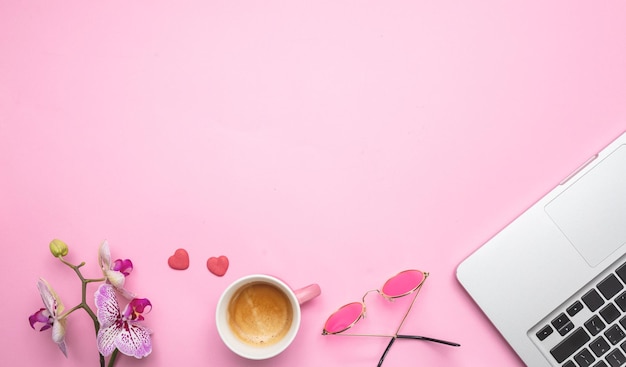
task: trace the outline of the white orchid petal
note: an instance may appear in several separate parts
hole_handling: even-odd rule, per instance
[[[124,285],[125,281],[125,277],[124,274],[118,271],[110,270],[105,271],[105,273],[106,277],[113,286],[118,289],[122,289]]]
[[[67,348],[64,340],[66,332],[66,319],[62,319],[60,320],[56,319],[52,327],[52,340],[58,345],[60,350],[62,351],[67,359]]]
[[[64,340],[56,344],[60,347],[59,348],[65,356],[67,359],[67,348]]]
[[[103,328],[105,328],[113,324],[119,320],[120,316],[120,309],[115,295],[115,291],[113,286],[109,284],[100,285],[95,294],[95,304],[97,308],[97,318]]]
[[[62,343],[64,339],[66,333],[65,328],[65,321],[67,320],[63,319],[65,320],[59,320],[55,321],[52,327],[52,338],[55,343]]]
[[[137,358],[142,358],[147,356],[151,353],[152,349],[149,329],[135,323],[129,323],[127,328],[122,329],[116,340],[116,346],[123,354]]]
[[[110,249],[107,241],[106,240],[100,245],[99,249],[98,256],[99,263],[102,269],[106,270],[110,269],[111,265],[111,258]]]
[[[48,282],[41,278],[40,278],[37,284],[38,288],[40,294],[45,307],[50,314],[54,316],[56,307],[55,306],[55,295],[53,291]]]

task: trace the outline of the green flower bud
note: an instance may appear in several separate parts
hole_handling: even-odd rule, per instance
[[[62,241],[58,239],[55,239],[50,242],[49,248],[54,257],[59,257],[66,256],[68,253],[68,248],[67,244]]]

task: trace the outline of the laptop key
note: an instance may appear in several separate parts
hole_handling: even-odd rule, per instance
[[[556,318],[552,320],[552,324],[557,330],[564,326],[565,325],[570,322],[570,320],[564,313],[560,313]]]
[[[624,318],[620,319],[619,323],[623,326],[622,327],[626,329],[626,317],[622,317]],[[625,349],[626,351],[626,348]]]
[[[624,355],[619,349],[616,349],[612,351],[607,355],[606,360],[609,364],[612,367],[616,367],[623,366],[626,362],[626,358]]]
[[[561,336],[563,336],[573,329],[574,325],[573,324],[570,320],[565,314],[566,313],[562,313],[559,315],[554,319],[553,319],[551,323]]]
[[[587,329],[591,334],[593,336],[597,335],[599,332],[603,330],[606,326],[602,320],[596,315],[594,315],[587,321],[584,324]]]
[[[611,347],[604,337],[600,336],[592,342],[589,346],[594,353],[597,357],[600,357],[610,350]]]
[[[622,311],[626,312],[626,292],[625,292],[621,294],[615,299],[615,302],[619,307]]]
[[[574,316],[585,307],[583,305],[580,301],[575,301],[572,305],[567,308],[567,310],[566,310],[569,316]],[[626,297],[626,292],[624,294]]]
[[[545,340],[547,337],[553,333],[553,329],[550,325],[546,325],[540,330],[536,333],[537,338],[541,341]]]
[[[573,330],[575,326],[572,322],[568,322],[567,324],[561,327],[558,331],[561,336],[564,336],[572,330]]]
[[[616,273],[622,280],[622,281],[626,283],[626,264],[622,264],[616,271]]]
[[[586,306],[593,312],[595,311],[604,304],[604,301],[600,295],[595,289],[591,289],[591,290],[586,293],[586,294],[582,296],[582,299]]]
[[[569,335],[553,348],[550,351],[551,354],[555,359],[558,363],[562,363],[579,349],[583,346],[591,339],[587,332],[581,327],[579,327]]]
[[[603,361],[601,360],[592,367],[610,367]]]
[[[626,342],[624,342],[620,345],[622,349],[622,350],[626,351]]]
[[[605,298],[608,300],[610,299],[623,289],[624,287],[614,274],[610,274],[597,285],[597,287]]]
[[[609,324],[616,320],[616,319],[620,317],[621,314],[619,310],[611,303],[610,303],[606,306],[601,310],[600,309],[600,314],[607,324]]]
[[[605,336],[612,345],[615,345],[625,337],[626,337],[626,335],[622,329],[617,324],[612,326],[604,333]]]
[[[591,366],[594,361],[595,363],[595,358],[588,349],[585,348],[574,357],[574,359],[578,364],[579,366],[583,367],[587,367]]]

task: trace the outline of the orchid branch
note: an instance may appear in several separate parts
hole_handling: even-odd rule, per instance
[[[81,268],[86,265],[84,261],[77,265],[71,263],[64,258],[68,253],[68,247],[63,241],[56,239],[50,243],[50,252],[62,263],[72,269],[81,281],[81,302],[66,311],[60,298],[47,281],[40,277],[37,285],[45,307],[41,308],[29,317],[30,326],[34,329],[36,324],[41,323],[40,331],[51,329],[52,333],[52,339],[67,358],[67,350],[65,342],[65,332],[67,319],[70,314],[80,309],[84,310],[93,321],[99,354],[100,367],[114,367],[119,352],[139,359],[147,356],[152,352],[151,331],[142,325],[144,318],[142,314],[151,310],[152,305],[147,298],[136,298],[134,294],[124,288],[125,277],[129,275],[133,268],[132,262],[128,259],[119,259],[112,261],[108,244],[105,240],[100,246],[98,253],[98,263],[105,277],[99,278],[86,278],[82,273]],[[87,302],[87,286],[91,283],[101,283],[94,295],[97,312],[92,309]],[[122,309],[119,305],[116,294],[120,294],[131,301]],[[105,363],[108,356],[108,364]]]
[[[62,255],[56,257],[64,264],[73,269],[81,281],[81,303],[74,307],[60,317],[65,317],[75,311],[75,310],[82,309],[89,315],[93,322],[96,336],[97,336],[100,326],[96,315],[86,302],[86,298],[87,284],[95,282],[102,282],[106,280],[106,278],[92,279],[85,278],[80,270],[86,263],[82,262],[78,265],[74,265],[65,260]],[[99,352],[100,366],[105,367],[105,357]],[[113,366],[117,353],[114,353],[109,361],[109,367]]]

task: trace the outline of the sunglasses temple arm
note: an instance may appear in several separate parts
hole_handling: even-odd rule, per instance
[[[428,337],[411,335],[398,335],[397,338],[404,339],[410,339],[427,341],[434,342],[451,346],[459,347],[461,345],[460,344],[443,340]]]
[[[395,341],[396,339],[396,337],[392,337],[390,341],[384,352],[381,357],[377,366],[377,367],[381,367],[386,356],[391,347]]]

